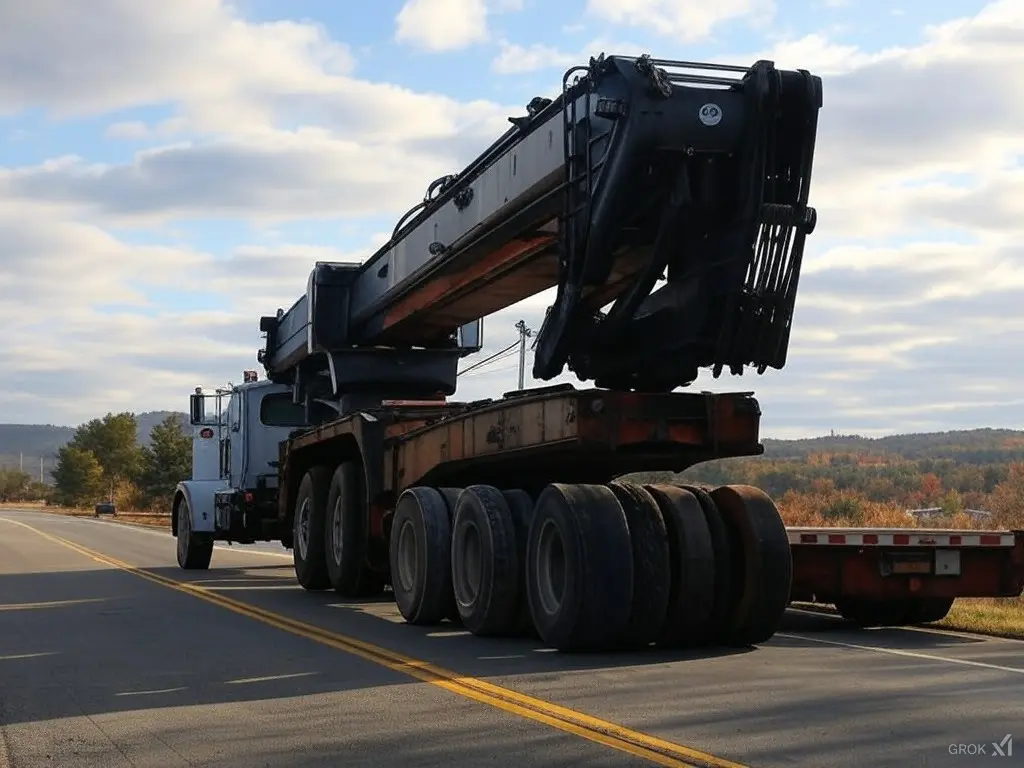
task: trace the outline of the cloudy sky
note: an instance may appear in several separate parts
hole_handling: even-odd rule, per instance
[[[259,316],[293,303],[314,261],[367,258],[434,178],[459,169],[502,132],[533,96],[556,93],[563,69],[601,51],[746,64],[762,56],[824,76],[824,96],[812,193],[820,222],[809,245],[788,366],[782,372],[698,381],[696,388],[756,390],[764,408],[764,434],[783,437],[840,431],[867,434],[989,426],[1024,427],[1024,2],[956,0],[416,0],[367,3],[303,0],[173,0],[36,0],[0,5],[0,239],[0,297],[4,310],[0,422],[75,424],[110,410],[184,409],[192,388],[222,384],[255,365]],[[536,329],[548,297],[540,296],[486,320],[487,352],[510,344],[520,317]],[[515,357],[464,377],[457,397],[473,399],[516,387]]]

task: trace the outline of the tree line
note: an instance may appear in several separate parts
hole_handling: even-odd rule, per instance
[[[789,525],[916,525],[906,510],[939,507],[939,520],[927,520],[927,525],[1024,527],[1024,434],[1001,430],[976,430],[968,432],[897,436],[875,440],[844,436],[801,441],[765,441],[767,455],[703,462],[676,476],[669,473],[642,473],[629,477],[647,482],[700,482],[714,485],[736,483],[761,487],[775,500]],[[42,499],[65,506],[90,507],[112,495],[120,509],[166,509],[176,484],[191,475],[191,439],[174,413],[152,428],[149,445],[139,445],[137,418],[127,411],[92,420],[78,427],[70,441],[58,450],[52,488],[43,485],[17,469],[0,469],[0,501],[15,502]],[[968,515],[970,509],[990,512],[992,517],[979,523]]]
[[[19,469],[5,468],[0,468],[0,503],[13,503],[43,499],[49,490],[45,484],[33,479],[32,475]]]
[[[178,416],[171,414],[151,429],[149,445],[140,445],[137,438],[138,426],[136,416],[129,412],[122,412],[89,421],[77,428],[71,440],[58,450],[56,465],[52,474],[54,483],[47,500],[57,505],[75,507],[91,507],[100,502],[112,499],[120,509],[169,509],[169,501],[178,482],[191,475],[191,438],[183,429]]]
[[[878,454],[845,451],[810,453],[798,458],[774,458],[766,456],[718,460],[699,464],[676,476],[669,473],[647,473],[631,476],[649,482],[690,482],[711,484],[745,484],[760,487],[776,501],[788,525],[916,525],[908,510],[939,509],[938,515],[926,521],[926,525],[950,525],[956,527],[998,526],[1024,529],[1024,459],[969,463],[947,458],[909,458],[893,453]],[[973,511],[990,512],[992,517],[972,518]]]

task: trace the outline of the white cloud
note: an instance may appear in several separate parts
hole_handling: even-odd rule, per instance
[[[50,109],[58,116],[96,114],[126,107],[178,103],[189,107],[252,104],[269,95],[296,92],[315,93],[330,84],[333,76],[350,72],[354,62],[347,47],[329,39],[322,29],[314,24],[289,21],[249,24],[221,0],[177,0],[172,3],[140,3],[133,0],[91,0],[87,3],[64,0],[40,0],[31,3],[0,3],[0,70],[17,75],[0,78],[0,112],[16,112],[29,106]]]
[[[487,6],[484,0],[406,0],[395,19],[396,29],[395,37],[398,42],[411,44],[429,51],[438,52],[456,50],[488,39]]]
[[[196,145],[187,143],[139,152],[132,163],[123,165],[91,165],[79,158],[65,158],[45,165],[0,172],[0,189],[14,197],[62,204],[75,212],[102,216],[123,222],[144,223],[167,219],[236,217],[270,221],[304,217],[341,218],[405,209],[422,196],[427,181],[452,171],[453,157],[414,152],[407,147],[341,140],[318,129],[272,133],[258,139],[239,139]]]
[[[645,46],[630,42],[614,41],[604,38],[599,38],[590,42],[577,52],[568,52],[549,45],[539,44],[521,45],[504,41],[499,44],[499,52],[490,63],[492,71],[505,75],[519,75],[553,68],[566,69],[572,66],[585,64],[592,57],[603,53],[624,56],[637,56],[648,52]],[[553,80],[553,85],[557,86],[557,82]]]
[[[521,74],[551,67],[568,67],[579,61],[573,54],[564,52],[553,46],[535,43],[527,46],[504,42],[500,46],[500,52],[492,61],[492,70],[500,74]]]
[[[749,23],[760,24],[772,20],[775,12],[774,0],[721,0],[711,3],[700,0],[587,0],[587,11],[599,19],[611,24],[632,26],[649,29],[659,35],[672,38],[681,42],[691,43],[710,37],[716,27],[728,22],[743,19]]]

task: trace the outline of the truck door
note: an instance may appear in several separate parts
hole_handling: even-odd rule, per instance
[[[226,428],[223,433],[222,469],[224,477],[232,487],[236,487],[242,473],[241,463],[244,456],[244,438],[242,404],[241,394],[236,391],[231,394],[225,416]]]

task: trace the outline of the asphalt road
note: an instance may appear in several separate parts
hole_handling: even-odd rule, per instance
[[[737,653],[560,655],[531,642],[476,638],[454,626],[429,631],[405,625],[390,602],[341,603],[333,593],[306,593],[294,583],[289,554],[277,547],[217,548],[210,572],[178,571],[170,533],[34,512],[2,511],[0,515],[0,768],[159,766],[479,766],[652,765],[652,752],[676,755],[662,764],[780,766],[959,766],[1024,764],[1024,643],[927,630],[857,630],[833,617],[790,612],[784,630],[765,646]],[[992,764],[993,744],[1016,732],[1019,740],[1013,755]],[[956,743],[961,751],[985,747],[983,757],[949,754]]]

